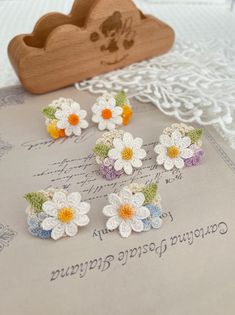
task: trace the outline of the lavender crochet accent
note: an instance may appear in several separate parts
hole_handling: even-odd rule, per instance
[[[118,177],[120,177],[123,173],[123,171],[116,171],[114,168],[114,166],[115,160],[108,158],[106,158],[103,162],[103,163],[100,167],[100,173],[105,179],[109,180],[113,180]]]
[[[204,152],[201,148],[194,145],[193,144],[190,148],[194,150],[194,155],[190,158],[184,160],[185,166],[187,167],[196,166],[200,164],[204,156]]]

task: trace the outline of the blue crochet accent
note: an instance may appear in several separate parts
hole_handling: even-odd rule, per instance
[[[46,231],[41,228],[41,225],[42,221],[48,216],[44,213],[38,213],[40,214],[35,214],[29,215],[27,220],[28,226],[28,231],[29,231],[31,235],[44,239],[48,239],[51,238],[51,231]]]
[[[144,231],[148,231],[152,229],[153,228],[157,229],[158,228],[161,226],[162,220],[160,217],[161,216],[163,212],[161,208],[157,206],[150,204],[146,204],[148,205],[144,205],[150,210],[150,216],[147,218],[142,220],[142,221],[144,225]]]

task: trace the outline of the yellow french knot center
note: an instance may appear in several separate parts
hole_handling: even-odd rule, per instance
[[[124,148],[121,154],[122,155],[122,159],[125,160],[131,160],[133,156],[133,152],[132,148],[127,147],[125,148]]]
[[[63,223],[68,223],[74,219],[74,212],[72,208],[62,208],[58,213],[58,217],[59,221],[61,221]]]
[[[167,151],[167,155],[171,158],[177,158],[179,156],[180,152],[179,148],[175,146],[170,146],[172,147],[168,147]]]
[[[135,214],[135,210],[131,205],[127,204],[123,204],[123,206],[122,204],[118,210],[118,213],[119,217],[125,220],[131,219],[134,215]]]

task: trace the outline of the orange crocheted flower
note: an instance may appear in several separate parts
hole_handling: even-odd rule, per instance
[[[123,120],[123,125],[127,125],[132,117],[133,112],[131,107],[127,105],[124,105],[122,106],[123,110],[122,116]]]

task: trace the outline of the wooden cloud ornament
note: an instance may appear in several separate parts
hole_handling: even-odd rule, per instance
[[[88,78],[126,66],[133,63],[166,53],[172,46],[174,42],[174,31],[168,25],[149,15],[145,15],[129,0],[76,0],[70,14],[50,13],[42,17],[35,26],[33,33],[16,36],[10,43],[8,49],[9,58],[24,87],[30,92],[38,94],[49,92]]]

